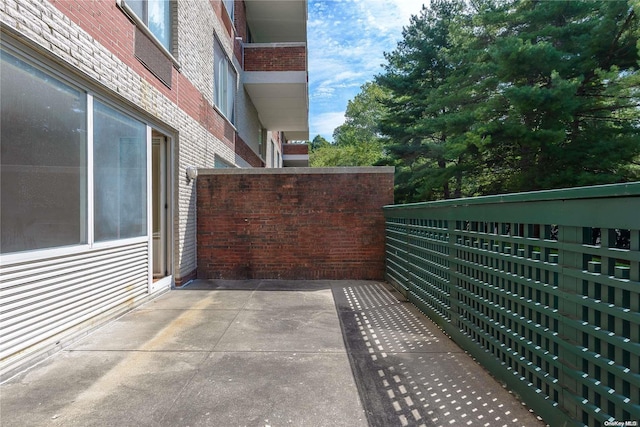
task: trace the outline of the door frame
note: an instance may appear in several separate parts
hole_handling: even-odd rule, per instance
[[[156,127],[148,126],[148,133],[148,189],[149,193],[148,200],[148,211],[149,259],[148,292],[154,293],[162,289],[170,289],[174,283],[173,243],[174,239],[173,221],[174,217],[173,208],[173,144],[175,139],[167,133]],[[164,241],[161,245],[164,250],[164,263],[165,276],[154,279],[156,250],[154,250],[153,195],[155,191],[159,191],[164,197],[165,209],[160,210],[161,223],[165,223],[161,227],[162,236]],[[153,179],[153,145],[160,143],[160,189],[156,188]],[[154,132],[163,135],[154,136]],[[159,201],[162,202],[162,196]]]

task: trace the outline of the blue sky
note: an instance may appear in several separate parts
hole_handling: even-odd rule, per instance
[[[360,87],[382,71],[381,65],[385,62],[383,53],[393,51],[400,40],[403,26],[409,25],[410,16],[419,14],[423,3],[430,0],[308,0],[308,48],[309,76],[310,140],[319,134],[331,142],[333,130],[344,122],[344,114],[348,101],[360,92]]]

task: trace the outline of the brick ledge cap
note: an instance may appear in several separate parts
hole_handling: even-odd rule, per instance
[[[301,175],[308,174],[393,174],[396,168],[392,166],[375,166],[371,167],[332,167],[328,168],[300,167],[276,168],[246,168],[224,169],[198,168],[198,176],[211,175],[276,175],[283,174],[281,175],[297,174]]]

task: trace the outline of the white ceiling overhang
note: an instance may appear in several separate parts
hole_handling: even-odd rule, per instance
[[[261,122],[266,129],[284,131],[287,140],[308,140],[309,136],[308,109],[308,84],[306,71],[257,71],[244,73],[244,86],[256,109]]]
[[[307,0],[245,0],[247,22],[253,38],[253,42],[262,43],[285,42],[307,42]]]

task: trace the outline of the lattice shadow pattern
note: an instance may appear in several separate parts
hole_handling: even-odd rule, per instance
[[[540,426],[545,425],[458,347],[430,321],[409,304],[398,301],[399,294],[393,293],[382,284],[365,284],[365,285],[334,288],[334,296],[338,309],[353,370],[370,425],[375,426],[520,426]]]

